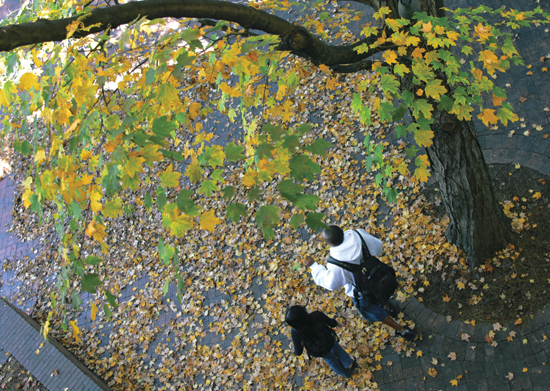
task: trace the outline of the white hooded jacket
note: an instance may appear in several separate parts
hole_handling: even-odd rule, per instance
[[[316,284],[332,291],[339,288],[344,287],[346,295],[353,297],[353,274],[350,272],[336,265],[328,263],[326,267],[315,262],[314,264],[310,266],[313,278]],[[357,233],[352,230],[348,230],[344,232],[344,241],[338,246],[330,247],[330,255],[337,260],[354,264],[359,264],[361,257],[361,251],[362,243]],[[362,235],[372,256],[380,256],[382,252],[382,241],[372,236],[362,229],[356,230]]]

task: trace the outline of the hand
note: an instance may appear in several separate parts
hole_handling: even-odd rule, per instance
[[[305,267],[309,267],[315,263],[315,260],[310,256],[306,256],[303,262],[303,264]]]

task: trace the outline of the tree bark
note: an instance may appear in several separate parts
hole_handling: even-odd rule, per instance
[[[350,45],[329,45],[310,33],[304,28],[261,10],[251,7],[226,1],[206,0],[146,0],[95,9],[85,15],[55,20],[38,19],[34,22],[0,27],[0,51],[9,51],[19,47],[47,42],[67,40],[67,26],[76,21],[80,21],[83,25],[74,33],[73,38],[79,38],[130,23],[143,16],[150,20],[169,17],[178,18],[206,18],[234,22],[248,29],[260,30],[266,33],[280,36],[283,43],[281,50],[288,50],[297,55],[307,59],[317,65],[322,64],[329,66],[333,65],[354,63],[395,46],[387,43],[365,53],[358,53],[354,49],[364,43],[374,43],[378,37],[374,36]]]
[[[495,198],[492,184],[473,123],[469,121],[460,121],[453,115],[439,111],[434,113],[434,123],[431,128],[434,132],[433,145],[426,149],[450,222],[446,235],[449,242],[464,250],[472,267],[486,259],[491,258],[511,241],[511,227],[510,223],[504,214],[501,206]]]

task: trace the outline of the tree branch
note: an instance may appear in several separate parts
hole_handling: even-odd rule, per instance
[[[37,21],[18,25],[11,25],[0,28],[0,51],[10,51],[16,48],[28,45],[54,41],[62,41],[66,39],[67,27],[80,18],[84,28],[98,24],[87,31],[79,28],[72,37],[78,38],[97,33],[109,28],[113,29],[122,25],[130,23],[140,17],[151,19],[171,17],[176,18],[207,18],[235,22],[247,29],[259,30],[266,33],[280,36],[283,43],[280,49],[288,50],[317,64],[333,65],[354,63],[367,58],[378,52],[389,49],[390,45],[382,46],[366,53],[359,54],[353,49],[366,42],[373,43],[378,37],[371,37],[351,45],[334,46],[326,44],[303,28],[269,13],[247,6],[224,1],[208,0],[146,0],[95,9],[88,13],[57,20],[38,19]]]

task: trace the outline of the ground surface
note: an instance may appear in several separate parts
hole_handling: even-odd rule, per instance
[[[0,369],[0,390],[11,391],[19,390],[46,391],[48,390],[44,387],[35,379],[30,374],[12,355],[5,364]]]
[[[548,279],[550,268],[550,179],[531,169],[510,164],[493,164],[489,168],[497,198],[505,207],[513,221],[513,226],[520,230],[514,233],[514,247],[506,250],[493,259],[470,269],[459,264],[446,264],[442,270],[433,269],[425,275],[428,287],[421,281],[416,287],[421,290],[418,296],[427,307],[443,315],[450,315],[457,320],[474,320],[478,322],[494,322],[517,321],[526,322],[550,301],[550,279]],[[435,184],[424,193],[432,203],[429,207],[432,215],[443,217],[444,209]]]

